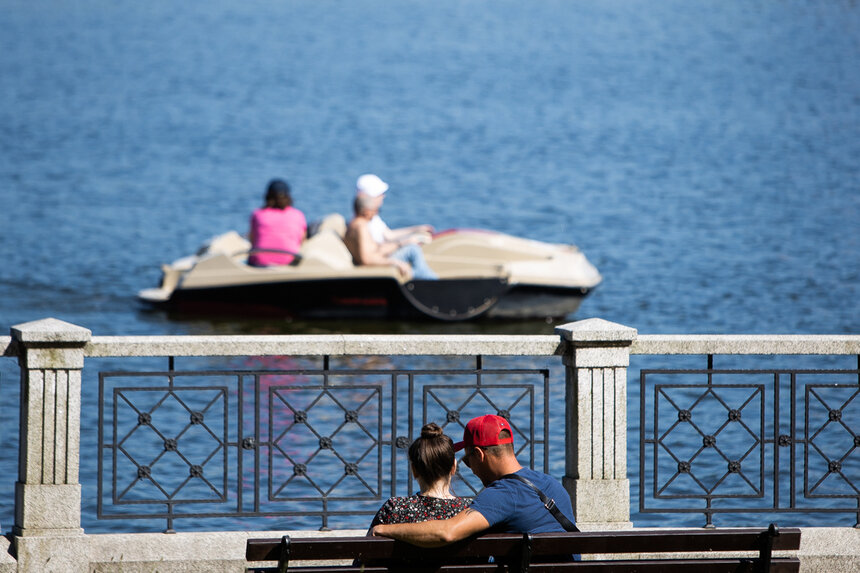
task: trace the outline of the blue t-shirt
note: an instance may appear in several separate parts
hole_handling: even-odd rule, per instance
[[[565,530],[540,500],[538,494],[525,484],[515,479],[499,479],[489,485],[475,497],[470,507],[480,513],[490,523],[490,532],[507,533],[523,533],[560,532]],[[546,496],[554,500],[560,511],[573,523],[575,522],[569,495],[560,482],[548,475],[527,468],[523,468],[515,473],[526,478],[543,491]]]

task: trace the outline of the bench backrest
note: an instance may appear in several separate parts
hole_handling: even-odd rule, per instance
[[[520,534],[488,534],[436,549],[425,549],[380,537],[340,537],[264,539],[248,539],[245,558],[250,562],[265,561],[279,561],[283,571],[290,560],[355,559],[372,564],[419,563],[425,566],[435,563],[467,563],[493,556],[499,561],[509,562],[514,570],[550,560],[552,556],[576,554],[588,555],[601,554],[609,555],[659,553],[753,552],[753,556],[728,558],[731,563],[749,562],[752,571],[767,566],[772,561],[791,566],[776,568],[785,571],[798,570],[796,558],[773,560],[770,552],[774,550],[798,550],[800,542],[800,530],[795,528],[777,529],[773,526],[767,530],[755,528],[707,530],[702,529],[634,530],[603,532]],[[675,560],[691,562],[690,570],[707,571],[690,556]],[[603,559],[606,564],[623,562]],[[667,560],[654,561],[667,566]],[[636,561],[643,567],[647,561]]]

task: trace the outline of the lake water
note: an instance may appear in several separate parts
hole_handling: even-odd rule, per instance
[[[383,213],[391,226],[428,222],[438,228],[483,227],[532,238],[578,244],[606,278],[582,306],[576,318],[599,317],[634,327],[643,333],[859,333],[860,315],[860,9],[855,2],[560,1],[516,2],[511,0],[227,2],[0,1],[0,334],[16,323],[52,316],[90,328],[95,335],[150,334],[361,332],[469,332],[552,333],[547,323],[409,324],[177,319],[139,309],[134,294],[158,283],[160,264],[193,252],[204,239],[232,228],[243,232],[271,177],[288,179],[297,205],[312,219],[333,211],[348,215],[356,176],[373,171],[392,184]],[[17,374],[13,361],[0,363],[2,428],[8,439],[17,433]],[[4,491],[12,491],[16,452],[1,456]],[[9,504],[0,507],[3,528],[12,522]]]

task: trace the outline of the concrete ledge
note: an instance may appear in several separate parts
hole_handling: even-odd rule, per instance
[[[251,531],[165,534],[161,533],[129,534],[106,534],[88,535],[89,571],[93,573],[190,573],[194,572],[231,573],[244,573],[247,564],[245,560],[245,546],[247,538],[278,538],[286,534],[296,537],[321,537],[362,536],[366,534],[364,530],[342,530],[325,532],[313,531]]]
[[[801,562],[800,573],[860,573],[860,529],[843,527],[841,528],[801,528],[801,543],[799,551],[775,551],[773,556],[784,557],[797,556]],[[679,553],[669,554],[655,554],[626,555],[623,557],[632,559],[648,557],[657,558],[681,557],[685,555],[696,555]],[[715,552],[712,556],[742,556],[750,553],[724,552]],[[659,530],[659,528],[642,528],[642,530]],[[583,527],[583,531],[594,531],[594,529]]]
[[[860,528],[829,528],[817,527],[815,528],[801,528],[801,546],[797,555],[801,561],[801,573],[840,573],[845,572],[860,573]]]
[[[93,337],[84,348],[85,355],[93,357],[134,356],[253,356],[276,355],[311,356],[334,355],[446,355],[551,356],[564,354],[566,344],[554,335],[324,335],[278,336],[159,336]],[[630,346],[630,354],[671,354],[816,355],[860,355],[860,335],[639,335]],[[629,334],[626,330],[617,341],[610,341],[605,344],[630,344]],[[14,342],[10,341],[4,348],[4,355],[16,355]],[[582,345],[599,343],[596,339],[576,341]]]
[[[156,356],[255,356],[278,355],[310,356],[337,355],[451,355],[545,356],[563,355],[566,345],[559,337],[587,345],[603,340],[609,344],[630,343],[635,330],[627,328],[607,332],[595,327],[604,325],[582,320],[573,331],[568,324],[556,328],[557,335],[295,335],[249,336],[94,336],[84,347],[85,355],[91,357]],[[640,335],[631,341],[630,354],[660,355],[743,354],[860,355],[860,335]],[[11,337],[0,337],[1,356],[14,357],[21,353],[20,345]],[[40,330],[29,334],[27,338],[51,336]]]
[[[160,533],[126,534],[95,534],[76,537],[78,555],[69,557],[80,559],[81,569],[93,573],[243,573],[247,564],[244,559],[245,543],[248,538],[277,538],[286,534],[296,537],[326,537],[364,536],[366,529],[322,532],[312,530],[292,531],[256,531],[210,532],[166,534]],[[801,573],[837,573],[860,572],[860,528],[802,528],[801,547],[797,555],[801,559]],[[19,573],[16,560],[8,553],[9,541],[4,538],[0,543],[4,543],[0,558],[0,573]],[[32,550],[38,548],[38,537],[27,539],[33,545],[27,560],[32,565],[50,563],[51,555],[37,555]],[[45,549],[51,546],[49,540],[58,538],[44,537]],[[778,554],[791,555],[791,551]]]
[[[337,355],[440,355],[461,356],[480,355],[517,356],[550,356],[562,353],[562,346],[557,336],[530,335],[524,336],[498,335],[295,335],[247,336],[161,336],[93,337],[84,350],[88,357],[139,356],[254,356],[277,355],[308,356]]]
[[[11,555],[11,542],[9,538],[5,537],[0,537],[0,573],[17,573],[17,560]]]
[[[751,355],[845,355],[860,354],[860,335],[641,335],[631,344],[631,354],[681,355],[724,354]]]

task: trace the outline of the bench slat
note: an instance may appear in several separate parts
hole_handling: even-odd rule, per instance
[[[587,554],[598,553],[614,554],[618,553],[691,552],[718,551],[758,551],[761,547],[763,533],[761,529],[727,530],[695,530],[650,531],[622,531],[609,533],[553,534],[538,534],[533,536],[532,553],[547,554],[570,552]],[[800,530],[795,528],[785,528],[774,539],[773,550],[794,550],[800,547]]]
[[[527,553],[523,556],[524,536],[520,534],[487,534],[435,549],[427,549],[381,537],[348,537],[290,538],[286,546],[281,539],[248,539],[246,546],[246,558],[248,562],[279,561],[283,547],[289,547],[288,560],[294,565],[298,562],[339,560],[349,562],[356,558],[367,565],[356,567],[340,565],[290,567],[289,571],[300,573],[379,573],[387,571],[404,571],[434,573],[497,573],[504,570],[500,563],[506,561],[515,565],[528,558],[530,573],[578,572],[653,573],[668,571],[699,573],[758,572],[770,556],[766,543],[772,539],[772,550],[799,550],[801,532],[796,528],[784,528],[774,538],[760,527],[716,530],[689,529],[564,533],[542,533],[529,536]],[[771,558],[771,571],[782,573],[799,572],[800,561],[795,557]],[[553,556],[575,554],[582,554],[586,561],[555,563]],[[720,557],[680,555],[656,559],[657,554],[709,553],[722,552]],[[277,571],[277,568],[250,568],[254,572]],[[496,564],[486,563],[489,555],[496,556]],[[608,559],[600,555],[617,555],[618,559]],[[589,560],[588,556],[598,556],[597,560]],[[638,554],[644,559],[630,559]],[[728,557],[725,553],[741,555]]]
[[[762,529],[746,528],[721,530],[665,530],[565,533],[550,533],[534,534],[532,540],[532,555],[573,553],[592,554],[728,551],[758,551],[761,545]],[[517,534],[488,534],[478,538],[466,540],[438,549],[424,549],[378,537],[308,538],[291,538],[291,560],[330,558],[392,559],[409,558],[431,559],[488,555],[506,555],[519,551],[523,536]],[[246,546],[246,560],[253,561],[278,560],[280,539],[249,539]],[[800,530],[796,528],[784,528],[774,540],[773,550],[797,550],[800,543]]]
[[[539,564],[530,564],[530,573],[659,573],[663,572],[724,573],[758,573],[754,561],[738,559],[683,559],[670,561],[664,560],[649,560],[585,561],[573,563]],[[437,567],[420,568],[411,566],[404,566],[391,568],[378,566],[355,567],[351,566],[308,567],[290,567],[289,571],[295,573],[385,573],[392,571],[408,571],[418,573],[500,573],[499,564],[470,564],[468,565],[441,565]],[[800,561],[796,558],[775,558],[772,562],[770,573],[797,573],[800,569]],[[275,573],[277,568],[250,568],[248,573]]]

